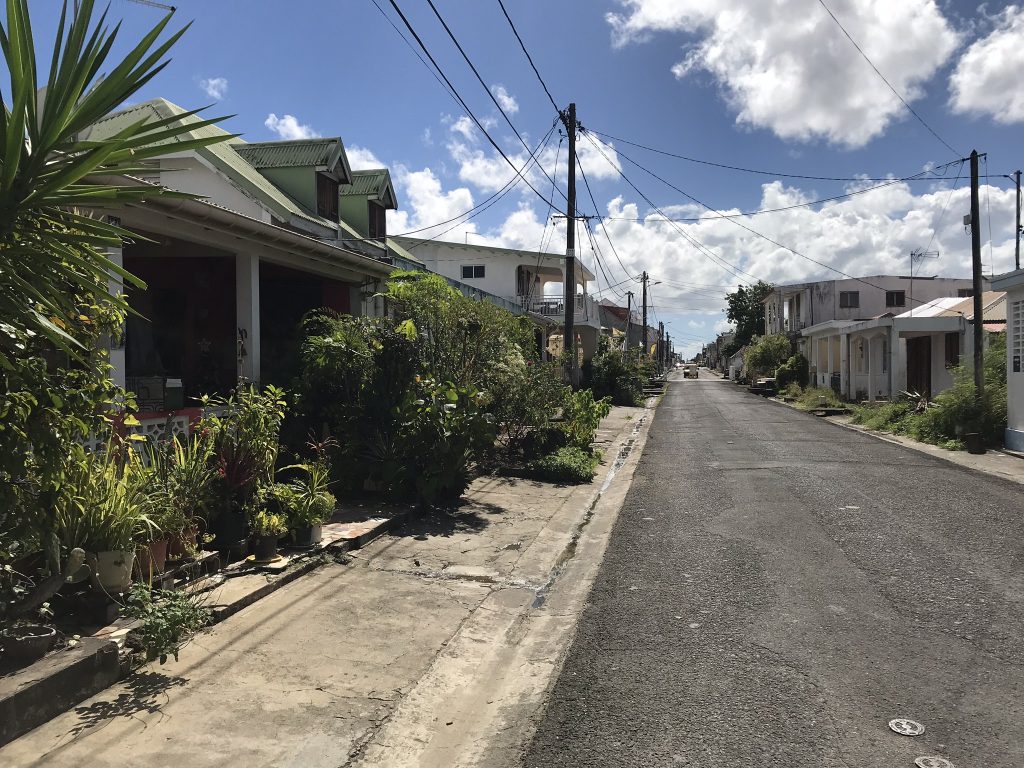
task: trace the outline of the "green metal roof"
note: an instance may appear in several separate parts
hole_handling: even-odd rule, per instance
[[[241,142],[232,146],[255,169],[307,167],[325,168],[329,171],[338,172],[339,180],[344,181],[350,178],[351,171],[345,160],[344,146],[340,138],[319,138],[313,139],[251,143]]]
[[[382,201],[387,208],[392,209],[397,208],[397,200],[388,168],[352,171],[352,183],[341,187],[340,192],[341,196],[359,196],[372,197]]]
[[[195,151],[265,206],[281,221],[289,222],[295,217],[331,230],[337,230],[337,224],[314,214],[299,204],[259,173],[236,149],[247,144],[240,139],[234,139],[200,148]],[[149,122],[181,116],[184,123],[199,123],[202,118],[195,116],[184,117],[186,110],[162,98],[157,98],[112,114],[94,124],[82,134],[83,139],[99,140],[109,137],[142,120]],[[168,142],[169,151],[173,151],[171,144],[192,139],[213,136],[231,136],[228,132],[216,126],[203,126],[179,135]]]

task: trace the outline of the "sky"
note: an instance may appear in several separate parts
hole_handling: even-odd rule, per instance
[[[638,275],[651,275],[652,319],[664,321],[678,351],[688,356],[726,327],[724,293],[760,278],[774,283],[910,272],[911,250],[938,251],[938,257],[915,262],[915,274],[970,277],[970,237],[962,222],[969,209],[969,164],[960,162],[974,149],[980,152],[983,263],[986,274],[1013,269],[1015,192],[1007,175],[1024,165],[1019,148],[1024,127],[1024,4],[936,0],[504,0],[504,4],[556,105],[552,104],[496,0],[433,0],[483,82],[478,81],[426,0],[395,0],[479,125],[433,71],[389,0],[178,0],[172,28],[192,21],[167,67],[138,95],[138,100],[161,96],[188,108],[210,105],[207,115],[231,115],[223,126],[254,141],[317,135],[342,137],[354,168],[388,166],[396,183],[399,209],[389,213],[389,233],[564,253],[566,204],[567,142],[558,132],[558,108],[575,103],[580,124],[577,211],[589,218],[590,236],[580,222],[576,254],[599,276],[589,291],[625,305],[625,290],[640,294]],[[129,0],[111,0],[111,18],[123,19],[122,46],[159,21],[164,12]],[[40,50],[49,51],[61,3],[55,0],[30,0]],[[522,181],[486,138],[480,125],[518,169],[536,155]],[[437,226],[478,206],[474,216]]]

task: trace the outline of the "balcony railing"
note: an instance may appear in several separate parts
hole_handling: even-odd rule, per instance
[[[534,299],[519,295],[516,299],[524,308],[533,313],[556,320],[564,318],[565,312],[565,301],[560,297],[555,297],[539,299]],[[589,295],[576,295],[574,305],[574,322],[596,324],[600,322],[597,304]]]

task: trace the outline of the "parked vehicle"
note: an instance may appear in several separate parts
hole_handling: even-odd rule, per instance
[[[699,378],[699,367],[694,363],[688,363],[684,365],[683,374],[684,378]]]

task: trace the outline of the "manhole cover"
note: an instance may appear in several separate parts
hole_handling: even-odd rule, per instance
[[[909,736],[917,736],[925,733],[925,727],[921,724],[915,721],[903,718],[898,718],[889,721],[888,725],[890,729],[899,734]]]
[[[948,760],[944,758],[936,756],[923,756],[915,759],[915,765],[919,768],[955,768],[954,764]]]

